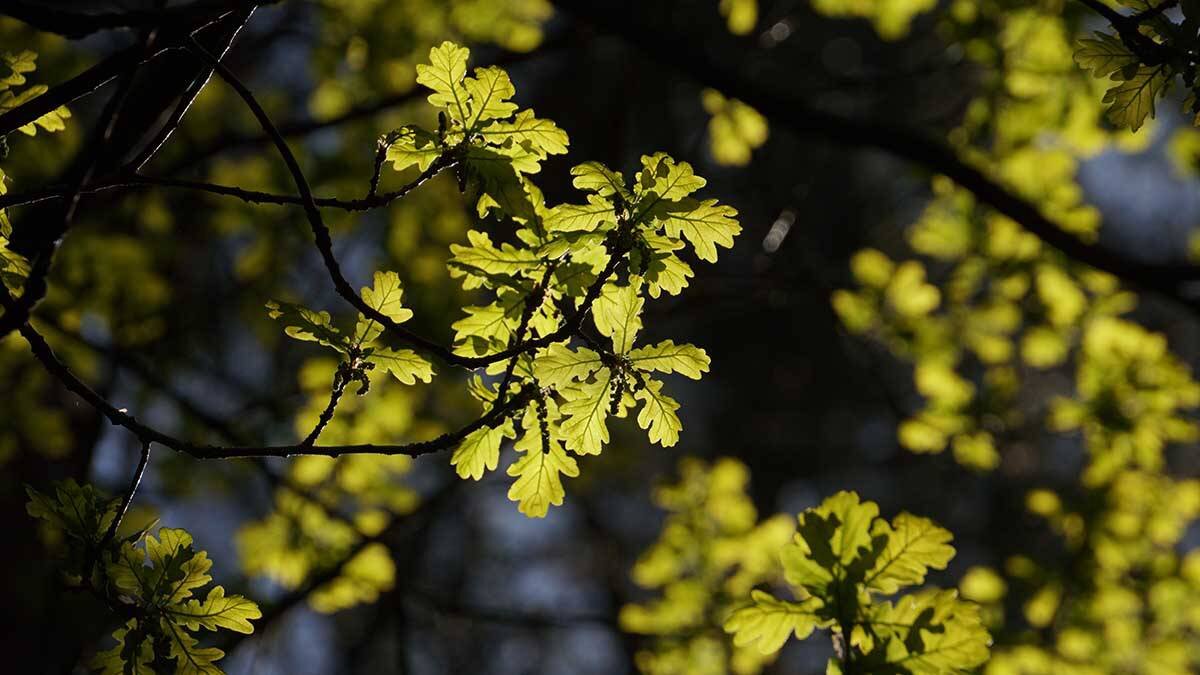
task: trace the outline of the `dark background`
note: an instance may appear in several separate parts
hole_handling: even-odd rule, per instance
[[[657,532],[662,514],[649,503],[650,486],[671,478],[680,456],[734,456],[749,465],[759,513],[797,512],[839,489],[855,489],[891,514],[903,509],[934,518],[955,533],[959,556],[936,581],[950,585],[969,564],[999,564],[1011,552],[1054,548],[1055,540],[1022,509],[1028,486],[1073,483],[1083,459],[1078,438],[1048,435],[1035,421],[1005,439],[1002,466],[988,474],[971,473],[946,456],[915,456],[897,446],[895,426],[920,407],[908,365],[841,329],[829,305],[830,290],[849,285],[848,257],[866,245],[906,258],[902,235],[928,198],[928,167],[772,123],[770,139],[745,168],[716,167],[708,153],[700,96],[705,72],[733,72],[765,91],[821,109],[945,138],[985,75],[937,36],[932,16],[920,17],[906,40],[883,43],[865,22],[817,18],[804,2],[763,1],[757,33],[732,37],[712,1],[602,3],[624,33],[559,12],[546,23],[543,45],[528,54],[473,43],[473,64],[503,63],[515,82],[519,104],[555,121],[571,135],[570,155],[548,160],[537,180],[551,204],[575,199],[568,168],[590,158],[631,173],[640,155],[660,150],[692,163],[709,180],[708,193],[738,208],[744,232],[716,266],[700,263],[684,295],[648,304],[647,337],[694,341],[712,356],[712,372],[699,383],[677,383],[685,429],[678,447],[653,448],[629,422],[613,423],[614,441],[601,457],[581,461],[582,478],[567,482],[567,500],[544,520],[525,520],[505,497],[509,479],[499,471],[480,483],[454,483],[445,454],[419,460],[412,484],[439,498],[390,543],[399,571],[398,586],[375,603],[325,617],[298,605],[262,626],[222,662],[232,673],[623,673],[640,638],[619,633],[614,618],[622,602],[647,596],[628,581],[628,568]],[[54,339],[108,397],[185,436],[219,438],[214,422],[255,443],[288,438],[302,394],[295,374],[311,347],[279,339],[260,306],[286,288],[318,307],[338,307],[297,209],[249,206],[188,192],[137,191],[87,198],[52,278],[53,293],[39,316],[72,328]],[[2,473],[4,652],[32,665],[12,672],[66,671],[111,630],[100,607],[58,589],[19,487],[71,476],[118,491],[136,460],[134,442],[47,381],[36,387],[35,402],[20,384],[40,377],[14,337],[4,359],[0,420],[19,440]],[[317,193],[356,196],[365,187],[376,137],[398,124],[428,117],[418,92],[389,91],[376,71],[347,72],[337,66],[348,33],[365,25],[373,59],[429,48],[402,24],[338,17],[338,7],[283,2],[257,11],[225,59],[287,127],[329,117],[309,107],[316,84],[333,79],[349,92],[341,109],[379,105],[379,111],[291,137]],[[201,463],[161,449],[138,499],[170,526],[187,527],[215,561],[216,581],[248,592],[268,606],[287,592],[260,581],[239,580],[233,536],[238,524],[270,509],[270,485],[242,463]],[[1155,257],[1178,252],[1199,206],[1193,188],[1169,173],[1161,142],[1176,121],[1168,111],[1145,155],[1103,154],[1082,165],[1080,183],[1106,216],[1103,240]],[[148,167],[155,175],[247,181],[242,186],[291,190],[278,159],[233,96],[206,90],[178,132]],[[440,256],[448,242],[421,227],[433,220],[427,212],[398,218],[386,210],[352,218],[334,215],[338,252],[357,286],[385,259],[407,279],[419,329],[446,342],[465,296],[443,277],[420,288],[416,261],[399,258],[387,242],[399,228]],[[114,87],[77,103],[66,139],[16,140],[5,169],[22,190],[68,172],[86,129]],[[133,41],[129,32],[105,32],[69,44],[5,19],[1,49],[37,48],[43,54],[36,81],[54,84]],[[1197,326],[1172,305],[1147,298],[1138,316],[1151,328],[1168,331],[1175,349],[1191,361]],[[829,652],[824,639],[790,644],[772,673],[818,672]],[[681,69],[636,48],[644,40],[681,41],[708,58]],[[235,262],[255,241],[267,251],[266,273],[238,279]],[[32,238],[48,207],[14,211],[19,243]],[[1046,398],[1070,383],[1070,374],[1024,389],[1023,397]],[[163,84],[151,85],[135,99],[153,119]],[[795,221],[773,252],[762,242],[780,218]],[[60,416],[32,428],[25,417],[32,402]],[[68,431],[55,453],[34,429]],[[118,257],[112,239],[124,237],[144,254]],[[462,421],[472,413],[444,406],[422,409]],[[146,124],[133,115],[127,134],[132,147]],[[169,285],[169,300],[156,299],[153,280]],[[786,26],[785,40],[769,38],[773,26]],[[129,271],[145,264],[150,278]]]

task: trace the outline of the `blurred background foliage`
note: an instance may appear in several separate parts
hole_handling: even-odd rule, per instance
[[[415,65],[447,38],[471,45],[476,64],[501,64],[517,83],[517,99],[571,134],[571,156],[547,159],[537,183],[556,204],[569,196],[569,166],[591,158],[628,171],[641,154],[660,149],[696,165],[715,195],[740,210],[743,235],[719,264],[699,269],[688,294],[651,304],[645,321],[650,336],[684,335],[712,356],[711,376],[680,391],[685,432],[678,447],[662,450],[624,427],[544,521],[525,519],[505,497],[507,477],[462,485],[443,456],[203,462],[161,452],[130,519],[187,528],[212,554],[221,583],[258,599],[266,614],[253,636],[224,644],[228,672],[713,673],[818,673],[833,648],[822,638],[791,642],[776,659],[734,647],[719,625],[750,587],[781,583],[774,559],[796,524],[792,515],[840,489],[854,489],[889,513],[907,510],[931,517],[954,533],[958,557],[932,580],[981,604],[995,642],[989,675],[1179,674],[1200,669],[1200,466],[1197,451],[1197,312],[1074,261],[920,163],[791,133],[757,111],[640,50],[636,38],[601,29],[545,0],[314,0],[261,7],[226,58],[287,134],[318,195],[358,198],[370,178],[377,137],[406,123],[438,124],[415,83]],[[613,3],[602,10],[638,32],[693,43],[749,80],[838,115],[923,131],[941,139],[1073,234],[1151,263],[1179,263],[1198,250],[1200,135],[1169,105],[1134,134],[1105,119],[1104,84],[1073,63],[1077,40],[1107,25],[1079,3],[1051,0],[681,0]],[[215,442],[282,443],[308,431],[324,406],[337,363],[285,337],[262,308],[268,297],[338,307],[299,211],[176,190],[140,189],[89,195],[61,251],[35,322],[70,366],[111,400],[184,437]],[[26,518],[22,486],[73,476],[118,492],[139,450],[49,378],[15,334],[0,344],[0,494],[9,554],[3,557],[6,657],[65,673],[104,643],[108,618],[88,598],[63,595],[46,560],[53,545]],[[475,297],[445,271],[450,249],[478,219],[445,175],[384,210],[326,214],[352,282],[365,283],[375,268],[399,272],[415,329],[449,344],[452,324]],[[286,193],[291,179],[231,90],[213,82],[146,172]],[[353,443],[423,440],[471,419],[473,406],[458,377],[412,387],[380,378],[370,399],[347,398],[323,440]],[[60,132],[10,136],[0,166],[10,193],[54,183],[83,140],[103,97],[75,102]],[[53,86],[132,40],[128,33],[101,33],[73,42],[2,18],[0,45],[38,53],[29,82]],[[37,212],[11,209],[14,248]],[[510,225],[483,223],[498,242],[512,236]],[[385,171],[384,190],[407,177]]]

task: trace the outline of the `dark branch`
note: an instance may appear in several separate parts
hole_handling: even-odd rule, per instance
[[[495,426],[522,409],[538,392],[532,387],[527,387],[502,406],[497,406],[474,421],[457,430],[443,434],[433,439],[405,444],[380,445],[364,444],[303,447],[299,445],[267,446],[220,446],[196,444],[175,437],[142,423],[124,409],[118,409],[72,373],[56,355],[40,333],[26,322],[18,330],[29,344],[32,352],[47,371],[116,426],[123,427],[132,433],[143,443],[156,443],[199,459],[219,459],[265,457],[284,457],[296,455],[316,455],[334,457],[349,454],[405,455],[413,457],[439,452],[456,446],[470,433],[482,428]],[[11,296],[5,291],[0,297],[11,301]]]
[[[101,551],[112,541],[132,502],[149,462],[151,451],[151,443],[143,441],[142,444],[139,462],[131,479],[130,485],[125,493],[115,516],[98,547]]]
[[[584,0],[553,0],[557,6],[615,36],[658,62],[674,67],[705,86],[712,87],[757,109],[773,122],[802,136],[811,136],[855,147],[869,147],[882,150],[946,176],[983,203],[1008,217],[1069,258],[1111,274],[1135,286],[1158,292],[1200,312],[1200,304],[1181,289],[1182,282],[1200,280],[1200,266],[1144,263],[1107,248],[1081,241],[1042,213],[1037,206],[1020,197],[959,156],[953,148],[920,132],[872,120],[859,120],[809,107],[801,97],[779,93],[752,83],[727,63],[713,58],[702,42],[629,23],[623,13],[606,10]]]
[[[271,4],[279,0],[200,0],[184,5],[151,9],[129,9],[117,12],[96,12],[74,11],[51,6],[35,0],[11,0],[4,6],[4,13],[39,30],[58,34],[68,38],[77,39],[105,30],[140,28],[163,25],[192,25],[219,20],[233,11],[249,9],[260,5]]]

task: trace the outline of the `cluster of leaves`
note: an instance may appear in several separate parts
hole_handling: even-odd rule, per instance
[[[372,601],[395,585],[396,565],[384,543],[366,540],[380,536],[397,518],[411,513],[421,505],[418,493],[404,483],[413,463],[407,456],[351,455],[335,459],[313,455],[292,459],[284,481],[275,489],[274,508],[261,518],[244,524],[237,533],[236,541],[243,570],[249,575],[266,577],[289,591],[303,586],[316,575],[333,571],[338,574],[307,596],[308,604],[317,611],[331,613]],[[372,388],[370,399],[355,397],[343,401],[321,435],[325,442],[337,444],[378,443],[416,433],[436,433],[437,429],[423,430],[416,418],[419,396],[395,378],[382,378]],[[305,435],[316,425],[328,401],[330,380],[338,370],[338,360],[320,357],[307,360],[300,370],[300,384],[309,400],[295,420],[296,433]]]
[[[769,127],[766,118],[749,106],[736,99],[728,99],[714,89],[705,89],[702,93],[702,103],[707,113],[711,116],[707,129],[711,155],[717,164],[732,166],[746,166],[750,161],[752,152],[763,145],[769,136]]]
[[[890,523],[879,516],[877,504],[861,501],[855,493],[841,492],[799,515],[799,530],[780,555],[786,580],[796,596],[796,601],[781,600],[763,591],[753,591],[750,604],[733,612],[724,625],[738,646],[753,645],[764,654],[777,652],[791,635],[803,640],[819,628],[834,630],[837,657],[830,660],[827,673],[967,673],[988,661],[990,640],[975,604],[959,600],[957,591],[932,588],[909,592],[903,590],[923,584],[929,569],[943,569],[954,554],[950,533],[929,520],[901,512]]]
[[[256,603],[239,595],[227,595],[221,586],[213,586],[202,599],[194,593],[210,583],[212,562],[204,551],[195,551],[191,535],[180,529],[160,528],[156,537],[144,529],[125,536],[116,536],[112,525],[118,514],[119,501],[100,494],[96,489],[70,480],[57,484],[53,494],[44,494],[28,488],[28,513],[46,523],[52,536],[59,539],[64,550],[64,573],[67,584],[90,591],[127,621],[113,633],[117,646],[97,654],[91,665],[107,675],[175,672],[181,675],[222,672],[214,663],[225,655],[220,649],[200,646],[195,632],[201,630],[252,633],[251,620],[262,617]]]
[[[999,465],[1006,435],[1018,432],[1030,417],[1059,431],[1082,430],[1089,456],[1073,511],[1055,491],[1031,492],[1028,506],[1064,538],[1066,557],[1015,555],[1006,562],[1004,578],[988,568],[973,568],[962,581],[963,596],[985,604],[983,614],[999,644],[984,672],[994,675],[1191,672],[1194,668],[1194,613],[1182,608],[1196,598],[1195,554],[1178,551],[1182,534],[1195,518],[1195,485],[1164,476],[1166,444],[1194,440],[1197,386],[1185,364],[1170,351],[1165,338],[1121,317],[1134,310],[1136,299],[1110,276],[1073,264],[1009,220],[979,206],[967,192],[935,178],[933,201],[908,232],[908,244],[932,262],[893,261],[875,250],[855,256],[851,270],[860,287],[834,294],[833,305],[850,332],[872,336],[898,357],[914,362],[914,385],[927,404],[897,429],[902,444],[918,452],[939,452],[951,446],[959,462],[981,470]],[[1094,242],[1099,228],[1099,213],[1085,204],[1074,176],[1078,162],[1105,148],[1133,151],[1145,148],[1150,134],[1130,135],[1151,114],[1160,83],[1124,55],[1130,36],[1101,36],[1076,53],[1071,26],[1054,7],[1015,2],[979,3],[963,0],[940,20],[944,34],[965,44],[968,57],[998,73],[970,105],[963,123],[950,137],[971,158],[1074,235]],[[1055,399],[1047,412],[1022,402],[1022,388],[1052,382],[1043,373],[1074,372],[1074,391]],[[1102,104],[1104,86],[1080,69],[1072,59],[1118,83]],[[1137,98],[1121,99],[1139,77],[1149,88]],[[1101,58],[1106,44],[1120,65],[1108,69]],[[1159,27],[1140,30],[1145,39],[1160,40]],[[1013,605],[1021,608],[1020,620],[1004,616]],[[1141,13],[1149,4],[1123,3]],[[1177,155],[1192,153],[1180,140]]]
[[[1046,488],[1030,492],[1026,507],[1064,540],[1066,562],[1049,555],[1014,555],[1005,563],[1006,584],[996,572],[980,567],[969,585],[964,577],[963,593],[984,604],[991,625],[1016,634],[1013,644],[997,649],[985,672],[989,675],[1096,675],[1113,672],[1158,675],[1196,671],[1200,663],[1194,647],[1200,624],[1195,602],[1200,595],[1200,550],[1181,548],[1185,533],[1200,518],[1200,483],[1194,480],[1178,481],[1150,472],[1126,471],[1104,488],[1088,491],[1069,500]],[[1038,631],[1020,631],[1004,618],[1005,607],[1020,607],[1022,620]]]
[[[917,452],[939,452],[951,447],[960,463],[981,470],[999,465],[998,439],[1022,427],[1030,412],[1019,407],[1017,393],[1025,379],[1066,364],[1090,334],[1106,332],[1114,319],[1134,309],[1137,297],[1121,288],[1113,277],[1070,262],[1012,221],[978,205],[972,196],[943,179],[934,179],[934,199],[908,231],[908,243],[936,266],[914,260],[894,262],[879,252],[866,250],[854,258],[852,271],[861,288],[834,293],[833,305],[849,331],[874,337],[900,357],[915,362],[915,387],[926,399],[926,406],[900,427],[900,443]],[[1084,203],[1074,175],[1079,160],[1112,145],[1135,150],[1128,132],[1105,132],[1104,114],[1089,78],[1071,61],[1071,33],[1061,17],[1040,8],[980,8],[974,12],[953,12],[943,20],[946,33],[969,39],[973,58],[1000,70],[995,89],[981,93],[952,139],[969,148],[998,179],[1035,204],[1064,229],[1088,241],[1097,237],[1099,213]],[[1058,128],[1058,119],[1074,120],[1046,143],[1046,130]],[[1104,449],[1093,446],[1093,457],[1098,463]]]
[[[358,394],[362,395],[369,391],[371,384],[370,374],[377,368],[391,374],[402,383],[412,385],[418,380],[427,383],[432,380],[434,373],[432,365],[418,354],[408,349],[394,349],[378,342],[384,328],[379,322],[360,313],[352,330],[337,326],[328,312],[312,310],[297,304],[280,301],[272,301],[267,304],[269,316],[284,323],[286,334],[298,340],[316,342],[339,353],[343,359],[334,377],[334,389],[340,389],[352,382],[359,382]],[[375,272],[372,286],[361,288],[361,298],[369,306],[397,323],[404,323],[412,317],[412,311],[403,306],[403,286],[396,272]]]
[[[312,64],[319,82],[310,97],[309,107],[318,117],[333,117],[379,93],[399,94],[411,91],[415,85],[415,66],[423,61],[430,48],[449,38],[480,45],[493,45],[514,52],[528,52],[542,44],[545,23],[554,9],[548,0],[507,0],[500,2],[485,0],[408,0],[386,3],[351,0],[322,0],[318,5],[323,29],[312,54]]]
[[[16,108],[49,90],[48,86],[43,84],[25,86],[27,82],[26,75],[36,70],[37,54],[32,51],[26,50],[17,53],[5,52],[0,55],[0,62],[9,73],[0,79],[0,115]],[[65,127],[65,120],[70,117],[70,112],[64,107],[59,107],[54,110],[25,125],[18,127],[18,131],[29,136],[35,136],[39,127],[49,132],[62,131]]]
[[[1117,319],[1091,321],[1087,326],[1078,360],[1076,378],[1077,398],[1059,398],[1052,407],[1050,425],[1057,430],[1081,429],[1094,459],[1082,477],[1085,484],[1098,485],[1112,480],[1121,471],[1130,467],[1157,472],[1164,468],[1163,448],[1167,443],[1193,441],[1199,436],[1196,424],[1185,412],[1200,406],[1200,386],[1192,377],[1187,367],[1169,351],[1165,336],[1151,332],[1134,323]]]
[[[1115,125],[1137,131],[1147,119],[1155,117],[1157,100],[1165,95],[1177,78],[1181,79],[1189,94],[1183,110],[1200,122],[1200,102],[1197,98],[1196,64],[1195,55],[1200,43],[1200,3],[1185,0],[1181,3],[1171,0],[1119,0],[1120,5],[1133,9],[1135,13],[1113,21],[1108,32],[1096,32],[1094,37],[1080,40],[1074,57],[1078,64],[1098,78],[1107,80],[1111,83],[1102,100],[1107,106],[1108,118]],[[1165,10],[1178,5],[1182,8],[1180,20],[1177,24]]]
[[[657,541],[643,553],[631,571],[634,582],[640,587],[659,590],[661,598],[622,607],[619,619],[622,630],[653,637],[651,644],[636,655],[637,667],[647,675],[723,674],[731,671],[740,675],[753,675],[774,657],[734,645],[719,628],[720,621],[758,584],[780,582],[781,576],[775,557],[795,531],[792,518],[780,515],[758,522],[756,510],[746,491],[749,475],[744,464],[724,457],[709,464],[696,459],[684,459],[679,466],[680,482],[657,489],[654,503],[669,513]]]
[[[46,85],[27,85],[27,74],[36,70],[37,53],[26,50],[15,54],[8,52],[0,53],[0,74],[6,70],[7,74],[0,76],[0,115],[44,93],[48,89]],[[29,271],[28,260],[7,246],[13,230],[4,209],[0,209],[0,282],[11,292],[18,293]],[[66,107],[60,107],[34,121],[18,128],[20,132],[29,136],[35,136],[39,127],[48,132],[62,131],[65,127],[65,120],[71,116]],[[0,168],[0,197],[8,192],[6,173]],[[8,153],[7,138],[0,136],[0,160],[5,159]]]
[[[676,412],[680,404],[663,392],[663,383],[651,375],[677,373],[697,380],[710,364],[702,349],[669,341],[637,347],[645,299],[681,293],[693,271],[679,255],[688,245],[698,258],[715,263],[718,247],[729,247],[740,230],[733,208],[691,196],[706,184],[689,166],[661,153],[644,157],[631,186],[621,174],[593,161],[573,168],[574,185],[588,194],[586,204],[547,205],[530,178],[548,155],[565,152],[569,138],[557,126],[508,101],[515,92],[504,70],[480,67],[467,76],[468,50],[448,42],[430,51],[430,63],[418,66],[417,80],[433,90],[428,101],[442,110],[436,133],[411,125],[389,134],[386,156],[400,172],[413,167],[423,172],[455,166],[461,188],[475,198],[478,214],[515,225],[515,241],[496,245],[485,231],[468,231],[468,243],[451,245],[450,272],[468,291],[483,290],[493,297],[490,304],[465,307],[466,317],[454,324],[456,353],[468,357],[498,357],[490,359],[489,374],[504,377],[497,383],[475,377],[469,390],[488,410],[527,390],[534,394],[499,423],[470,432],[450,458],[460,477],[477,479],[497,467],[503,439],[519,437],[514,447],[524,455],[507,470],[516,478],[509,495],[526,515],[541,516],[563,499],[562,477],[578,475],[575,455],[598,455],[609,440],[608,416],[622,417],[640,403],[638,422],[652,441],[668,447],[677,443],[682,426]],[[334,386],[352,379],[366,380],[375,363],[381,363],[403,381],[428,380],[432,372],[416,353],[373,344],[383,329],[362,316],[353,334],[335,327],[329,314],[277,301],[269,306],[272,315],[285,321],[290,336],[319,343],[344,355],[346,374]],[[399,323],[412,314],[400,306],[399,281],[395,275],[378,274],[373,289],[364,289],[363,300]],[[574,348],[567,343],[575,338],[588,345]]]
[[[936,0],[811,0],[812,8],[818,13],[832,17],[845,18],[853,17],[869,19],[879,35],[885,39],[894,40],[906,35],[915,17],[934,8],[937,4]]]

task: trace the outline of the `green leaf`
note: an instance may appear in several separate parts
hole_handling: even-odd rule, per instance
[[[647,289],[650,296],[656,299],[664,292],[670,295],[678,295],[689,283],[688,279],[694,275],[691,267],[677,256],[674,252],[684,248],[684,243],[678,239],[645,232],[643,238],[649,246],[651,251],[650,259],[646,265],[644,276],[647,282]],[[640,255],[640,251],[635,249],[634,253]]]
[[[609,386],[611,375],[607,368],[602,368],[596,373],[594,381],[574,384],[565,387],[559,392],[565,400],[560,409],[564,416],[560,427],[566,447],[577,454],[586,455],[598,455],[609,440],[609,432],[606,423],[610,408],[610,395]]]
[[[648,211],[648,216],[663,227],[669,236],[685,238],[692,246],[698,258],[710,262],[717,262],[717,246],[728,248],[733,246],[734,237],[741,232],[741,227],[734,218],[738,212],[730,206],[717,204],[717,200],[698,201],[690,197],[677,202],[660,201]]]
[[[112,634],[117,642],[116,646],[110,649],[97,652],[90,662],[91,667],[99,670],[101,675],[126,675],[131,672],[135,675],[156,675],[153,666],[154,656],[153,647],[150,640],[140,639],[137,644],[126,644],[129,634],[137,625],[136,619],[130,619],[123,627],[118,629]]]
[[[752,605],[734,611],[724,623],[724,630],[734,635],[733,642],[737,647],[752,647],[762,654],[770,654],[780,650],[790,635],[794,635],[798,639],[806,639],[823,622],[813,611],[822,604],[818,598],[810,598],[798,603],[779,600],[762,591],[751,591]]]
[[[1099,32],[1095,32],[1096,38],[1087,38],[1079,40],[1079,47],[1074,54],[1075,61],[1083,69],[1090,70],[1096,78],[1105,78],[1138,61],[1138,57],[1129,51],[1119,37]]]
[[[469,245],[451,244],[450,249],[452,256],[449,263],[452,278],[465,277],[464,288],[470,290],[479,287],[492,280],[488,275],[518,275],[535,273],[546,265],[533,251],[525,248],[516,248],[512,244],[502,243],[499,247],[494,246],[490,238],[486,233],[470,229],[467,233]]]
[[[689,344],[676,345],[672,340],[666,340],[656,345],[637,348],[628,352],[627,357],[631,364],[639,370],[681,374],[691,379],[697,380],[709,370],[710,360],[704,350]]]
[[[571,168],[571,173],[574,177],[573,184],[578,189],[594,193],[606,198],[619,197],[628,204],[634,202],[634,196],[626,187],[624,178],[621,173],[613,171],[599,162],[589,161]]]
[[[402,306],[403,288],[398,273],[391,271],[376,271],[373,280],[373,286],[361,288],[361,297],[366,304],[398,324],[408,321],[413,315],[412,311]],[[383,326],[373,319],[360,314],[355,330],[355,344],[360,346],[371,342],[383,332]]]
[[[532,108],[518,112],[511,121],[495,121],[478,131],[489,144],[502,145],[509,142],[523,148],[543,160],[550,154],[566,154],[569,143],[569,138],[566,132],[561,129],[551,120],[537,118]]]
[[[22,289],[31,269],[29,261],[23,256],[8,248],[9,240],[4,236],[0,236],[0,280],[11,292],[15,293]],[[3,211],[0,211],[0,226],[8,226],[8,221]]]
[[[419,171],[425,171],[442,153],[437,137],[431,133],[412,125],[400,127],[394,141],[388,147],[386,154],[386,159],[393,164],[393,168],[398,172],[415,165]]]
[[[498,463],[501,444],[504,438],[515,438],[515,433],[511,420],[506,420],[504,423],[494,428],[483,427],[472,432],[465,437],[451,457],[451,464],[461,478],[481,479],[485,472],[494,470]]]
[[[534,375],[543,386],[561,389],[572,382],[585,380],[604,366],[598,354],[587,348],[573,350],[560,343],[554,343],[542,352],[533,362]]]
[[[482,121],[507,118],[517,111],[517,106],[508,100],[515,94],[515,90],[506,72],[498,67],[475,68],[474,77],[465,78],[464,85],[470,96],[469,111],[470,118],[467,127],[474,128]]]
[[[27,81],[23,74],[35,71],[37,54],[29,49],[16,53],[3,53],[0,58],[11,73],[0,80],[0,91],[23,84]]]
[[[607,199],[596,194],[588,195],[588,204],[565,204],[554,207],[545,220],[545,225],[549,230],[559,232],[602,232],[616,228],[616,216],[613,204]]]
[[[429,103],[437,107],[446,109],[453,118],[465,124],[468,119],[467,105],[470,94],[463,82],[466,75],[470,50],[447,41],[429,51],[429,64],[420,64],[416,66],[417,82],[433,90],[428,99]]]
[[[417,380],[427,383],[431,382],[434,374],[432,364],[412,350],[383,347],[375,349],[369,358],[395,377],[402,383],[408,385],[414,385]]]
[[[320,587],[309,596],[309,604],[315,611],[330,614],[359,605],[377,602],[381,594],[395,587],[396,565],[386,545],[377,542],[369,544],[350,559],[342,568],[341,572],[336,578]]]
[[[501,294],[495,303],[483,306],[470,306],[463,308],[467,316],[453,323],[452,327],[456,332],[455,342],[469,353],[480,355],[499,350],[506,346],[513,337],[520,320],[524,305],[524,297],[515,293]]]
[[[158,539],[150,535],[145,535],[145,546],[148,557],[155,568],[163,570],[178,569],[175,578],[167,580],[159,587],[159,595],[172,604],[179,603],[190,597],[194,589],[207,585],[213,579],[208,573],[212,566],[212,562],[205,551],[194,552],[192,548],[193,538],[186,530],[181,529],[161,528],[158,532]]]
[[[971,672],[988,660],[991,639],[981,622],[977,605],[957,600],[957,591],[929,589],[899,598],[895,603],[884,602],[873,605],[867,621],[876,637],[864,655],[855,661],[867,672],[898,672],[916,675],[935,675]]]
[[[189,634],[168,625],[165,630],[170,638],[169,657],[177,662],[175,675],[220,675],[224,672],[214,663],[226,655],[222,650],[214,647],[199,647],[196,639]]]
[[[868,586],[884,594],[892,594],[907,586],[914,586],[922,584],[929,569],[944,569],[955,553],[954,548],[949,545],[953,538],[950,532],[938,526],[932,520],[902,513],[894,518],[890,526],[881,520],[877,521],[873,536],[886,536],[887,543],[865,580]]]
[[[507,152],[495,147],[473,147],[468,150],[464,161],[466,170],[480,196],[477,208],[478,213],[483,218],[491,208],[497,208],[508,216],[526,221],[536,217],[536,211],[516,167],[520,165],[522,155],[517,153],[511,148]],[[525,153],[526,159],[525,169],[532,165],[536,169],[536,155]]]
[[[99,542],[115,515],[119,500],[107,497],[88,484],[81,485],[71,478],[55,483],[54,496],[46,495],[26,485],[26,492],[29,499],[26,505],[26,511],[31,516],[43,520],[73,539],[92,543]]]
[[[677,162],[669,156],[662,152],[640,158],[643,168],[635,177],[639,195],[644,197],[652,193],[655,200],[680,200],[706,185],[705,179],[696,175],[688,162]]]
[[[529,517],[536,518],[545,517],[551,505],[561,505],[565,494],[561,476],[576,477],[580,474],[576,460],[567,455],[558,441],[552,440],[549,447],[549,452],[543,452],[539,449],[529,449],[507,469],[508,475],[517,477],[507,493],[508,499],[518,502],[519,511]],[[540,435],[535,429],[529,433]]]
[[[248,634],[253,632],[253,626],[250,621],[262,617],[261,611],[256,603],[240,595],[226,596],[223,586],[216,586],[211,589],[203,602],[193,599],[188,601],[180,607],[167,609],[167,612],[173,622],[193,630],[203,628],[214,631],[222,628],[240,633]]]
[[[1108,115],[1109,119],[1114,125],[1127,127],[1136,132],[1143,124],[1147,117],[1155,117],[1155,100],[1164,94],[1171,81],[1171,75],[1167,66],[1141,66],[1133,76],[1118,83],[1107,91],[1101,102],[1109,104]]]
[[[269,301],[266,305],[270,319],[279,319],[284,323],[285,332],[288,336],[298,340],[315,342],[342,352],[349,352],[348,341],[333,324],[328,312],[312,310],[302,306],[280,301]]]
[[[784,548],[781,557],[786,579],[792,586],[804,588],[817,597],[830,597],[831,586],[845,576],[845,572],[863,551],[871,551],[872,541],[870,529],[879,512],[874,502],[861,502],[857,494],[843,491],[828,498],[817,508],[807,510],[799,516],[798,532],[792,544]]]
[[[681,404],[661,392],[663,382],[650,378],[646,378],[644,387],[639,388],[634,395],[636,399],[642,401],[643,405],[637,419],[639,426],[649,432],[648,436],[652,443],[657,443],[664,447],[674,446],[678,441],[682,425],[676,413]]]
[[[642,326],[641,314],[645,300],[640,297],[641,279],[631,278],[629,285],[621,286],[611,283],[605,284],[592,307],[592,314],[597,329],[601,334],[611,338],[616,353],[624,354],[631,349]]]

